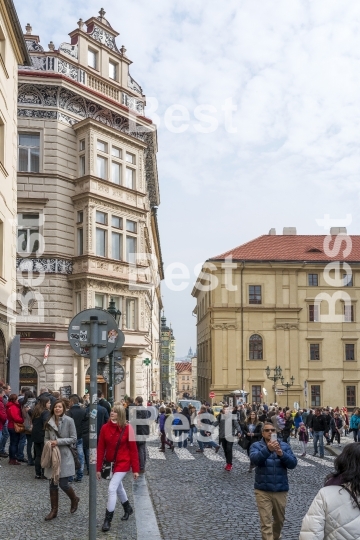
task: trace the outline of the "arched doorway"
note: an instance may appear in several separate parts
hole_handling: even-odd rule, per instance
[[[3,332],[0,329],[0,381],[6,382],[7,372],[7,365],[6,360],[7,362],[6,351],[6,344]]]
[[[19,383],[21,389],[24,386],[30,387],[31,391],[35,391],[37,396],[38,388],[38,374],[36,370],[32,367],[28,366],[21,366],[20,368]]]

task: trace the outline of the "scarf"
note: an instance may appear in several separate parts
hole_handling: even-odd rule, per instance
[[[61,457],[60,452],[58,446],[51,447],[51,441],[47,441],[44,447],[41,458],[41,467],[43,468],[52,469],[52,473],[51,478],[54,484],[58,485],[59,481],[61,464]]]

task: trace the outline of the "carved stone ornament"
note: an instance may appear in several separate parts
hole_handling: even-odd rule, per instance
[[[22,272],[34,272],[47,273],[72,274],[72,261],[64,259],[48,259],[24,258],[26,259],[17,258],[16,265],[17,271]]]
[[[212,324],[211,327],[212,328],[216,330],[235,330],[239,327],[235,324],[229,323],[218,323],[216,324]]]
[[[143,95],[141,86],[134,80],[130,74],[128,74],[128,87],[135,92],[141,95]]]
[[[91,37],[95,40],[103,44],[108,47],[108,48],[117,52],[120,54],[115,41],[115,37],[101,28],[94,24],[92,31],[89,35]]]
[[[59,51],[69,55],[70,56],[76,59],[78,59],[78,45],[74,45],[64,42],[59,47]]]
[[[275,324],[274,327],[276,329],[285,329],[283,330],[297,329],[299,328],[299,324],[297,323],[282,323],[278,324]]]
[[[44,50],[42,46],[34,40],[25,40],[27,48],[29,52],[44,52]]]
[[[123,92],[122,96],[122,100],[124,105],[140,114],[144,114],[144,106],[142,102],[130,96]]]

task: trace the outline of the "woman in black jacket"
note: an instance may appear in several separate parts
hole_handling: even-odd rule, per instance
[[[243,427],[243,431],[249,442],[247,449],[247,453],[249,457],[250,452],[250,448],[253,443],[261,440],[262,436],[262,429],[263,423],[259,421],[256,412],[251,412],[251,413]],[[249,471],[247,472],[251,472],[254,467],[250,461]]]
[[[50,415],[51,402],[48,397],[40,397],[31,415],[32,421],[32,428],[31,437],[34,444],[35,464],[35,473],[36,471],[35,479],[46,479],[44,475],[44,471],[41,467],[41,457],[44,445],[44,439],[45,435],[44,426],[45,422],[49,419]]]
[[[289,441],[291,432],[294,427],[294,420],[293,418],[290,410],[287,410],[285,416],[285,424],[282,433],[283,442],[290,444]]]

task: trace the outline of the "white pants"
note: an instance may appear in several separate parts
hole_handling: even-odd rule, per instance
[[[127,502],[128,498],[122,483],[123,479],[127,473],[125,472],[115,472],[110,482],[108,490],[108,495],[107,510],[112,513],[115,509],[116,504],[117,496],[119,497],[121,503]]]
[[[306,451],[307,443],[304,441],[299,441],[300,443],[300,447],[302,448],[302,452],[305,453],[306,453]]]

